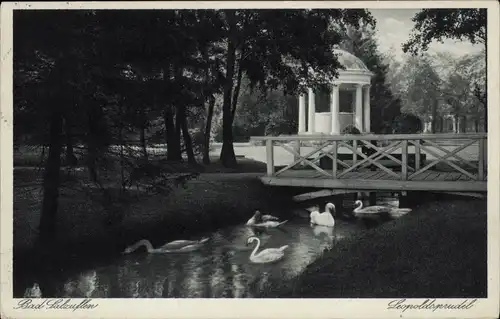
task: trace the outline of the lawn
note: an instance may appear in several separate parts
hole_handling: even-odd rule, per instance
[[[487,228],[486,217],[487,209],[485,200],[453,199],[455,200],[439,200],[423,203],[411,213],[399,219],[367,231],[348,242],[340,243],[307,268],[300,277],[264,297],[314,298],[485,298],[487,291]]]

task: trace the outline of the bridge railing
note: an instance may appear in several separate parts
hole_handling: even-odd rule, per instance
[[[487,133],[466,134],[402,134],[380,135],[307,135],[267,136],[251,137],[251,142],[264,142],[266,149],[267,176],[278,176],[289,170],[300,166],[313,169],[328,178],[339,179],[351,172],[366,168],[376,168],[402,181],[412,180],[439,164],[446,164],[452,171],[460,173],[471,180],[482,181],[486,180],[487,162]],[[276,171],[274,151],[276,147],[280,147],[293,155],[294,161]],[[331,159],[331,168],[326,169],[319,163],[324,159]],[[311,150],[305,153],[301,151],[305,145]],[[390,159],[390,166],[385,159]],[[342,149],[342,155],[338,152]],[[426,156],[427,162],[423,160]]]

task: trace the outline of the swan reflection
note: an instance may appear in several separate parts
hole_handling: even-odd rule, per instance
[[[289,221],[284,228],[287,232],[276,229],[254,229],[245,225],[229,227],[213,233],[203,249],[183,254],[166,254],[122,255],[120,259],[109,265],[93,269],[59,282],[52,281],[56,289],[45,288],[49,291],[56,291],[58,295],[48,297],[94,298],[98,297],[121,298],[187,298],[191,297],[212,298],[242,298],[255,297],[284,281],[300,274],[304,268],[320,256],[325,248],[331,247],[336,240],[364,230],[364,226],[340,222],[333,227],[317,226],[312,227],[302,219]],[[248,260],[255,245],[247,245],[247,239],[252,236],[259,238],[262,249],[282,247],[288,245],[285,258],[273,264],[255,264]],[[40,283],[26,289],[24,296],[34,298],[41,295],[44,286]]]

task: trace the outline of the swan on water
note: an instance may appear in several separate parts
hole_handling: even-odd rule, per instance
[[[132,253],[140,247],[145,246],[149,254],[150,253],[161,253],[184,252],[188,252],[193,251],[199,248],[203,244],[209,240],[209,238],[204,238],[198,241],[188,240],[177,240],[167,243],[160,247],[156,248],[152,246],[151,242],[145,239],[140,240],[132,246],[127,247],[123,253],[125,254]]]
[[[248,226],[250,226],[260,228],[275,228],[279,227],[287,222],[289,220],[286,220],[281,222],[277,221],[279,219],[278,218],[271,215],[263,215],[259,212],[261,211],[256,211],[253,217],[248,220],[246,224]]]
[[[370,206],[363,208],[363,203],[358,199],[355,203],[357,206],[353,212],[357,217],[364,217],[376,215],[386,215],[395,216],[402,215],[408,213],[413,210],[409,208],[400,208],[385,206]]]
[[[262,222],[273,221],[277,221],[280,219],[276,217],[271,215],[262,215],[262,213],[258,210],[256,210],[253,216],[247,221],[246,225],[254,225]]]
[[[323,237],[321,236],[325,235],[330,238],[333,237],[333,229],[335,228],[324,226],[317,225],[313,225],[311,226],[313,230],[314,236],[319,237]]]
[[[257,244],[249,257],[249,260],[254,263],[270,263],[278,261],[282,259],[285,255],[284,251],[290,246],[286,245],[279,248],[268,248],[263,250],[258,253],[257,252],[260,246],[260,238],[253,236],[248,238],[247,245],[253,243],[251,242],[257,241]]]
[[[327,203],[325,207],[325,212],[321,213],[318,212],[320,211],[314,211],[310,213],[310,220],[311,224],[317,225],[321,226],[334,227],[335,223],[334,217],[333,216],[331,212],[335,212],[335,205],[331,203]]]
[[[368,206],[363,208],[363,204],[361,200],[356,200],[355,203],[356,207],[353,211],[354,215],[357,217],[374,217],[380,215],[387,215],[391,212],[391,208],[387,206]]]

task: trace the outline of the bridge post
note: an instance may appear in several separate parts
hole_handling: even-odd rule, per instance
[[[301,143],[299,139],[295,140],[294,143],[293,148],[295,152],[300,155]],[[294,161],[296,161],[300,158],[299,157],[298,155],[294,155]]]
[[[337,165],[338,147],[338,143],[337,141],[333,141],[332,158],[333,156],[332,163],[332,175],[335,180],[337,177]]]
[[[417,171],[420,169],[421,163],[421,155],[420,144],[420,140],[415,140],[415,146],[414,144],[415,154],[415,171]]]
[[[267,140],[266,141],[266,152],[267,172],[267,176],[272,176],[274,173],[274,153],[273,140],[271,139]]]
[[[401,180],[407,180],[408,174],[408,142],[407,140],[403,140],[401,143],[402,153],[402,163],[401,176]]]
[[[481,138],[482,139],[479,139],[478,161],[478,179],[480,180],[484,180],[484,174],[485,160],[485,156],[487,156],[486,152],[485,151],[485,139]]]
[[[357,161],[357,151],[356,153],[358,145],[357,142],[358,142],[357,140],[353,140],[353,155],[352,162],[353,160],[353,165],[356,165]]]

